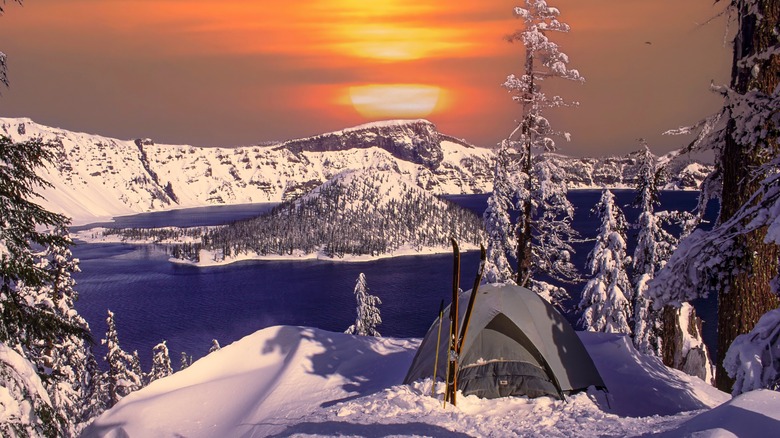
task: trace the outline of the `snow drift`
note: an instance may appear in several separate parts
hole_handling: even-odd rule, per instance
[[[573,396],[564,402],[545,397],[531,400],[521,397],[487,400],[471,396],[458,398],[458,407],[442,406],[443,383],[436,384],[437,398],[431,397],[431,380],[400,385],[420,340],[361,337],[301,327],[280,326],[263,329],[197,361],[188,368],[132,394],[97,419],[85,432],[84,437],[146,437],[167,436],[212,437],[216,436],[245,437],[307,435],[323,436],[346,435],[370,436],[413,435],[461,437],[470,436],[632,436],[665,433],[669,436],[683,436],[706,430],[709,437],[723,431],[771,434],[780,423],[780,394],[764,391],[751,393],[727,403],[729,396],[693,377],[664,366],[657,358],[640,355],[622,335],[579,333],[610,390],[608,397],[595,390]]]

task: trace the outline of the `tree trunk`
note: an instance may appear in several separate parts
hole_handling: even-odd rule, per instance
[[[532,187],[531,180],[531,148],[529,143],[526,152],[526,159],[523,165],[523,171],[528,175],[527,184],[527,189],[529,194],[529,198],[524,200],[522,205],[521,216],[518,220],[522,226],[517,228],[517,259],[518,263],[517,284],[526,288],[531,276],[532,262],[532,213],[530,193]]]
[[[533,187],[532,180],[532,153],[534,138],[532,138],[532,113],[534,106],[534,53],[529,51],[526,56],[525,73],[530,77],[529,86],[524,97],[523,108],[524,113],[522,130],[523,136],[524,160],[522,164],[522,171],[528,177],[525,181],[527,196],[523,201],[518,222],[523,225],[517,227],[517,260],[518,264],[517,275],[517,285],[526,287],[532,273],[532,219],[531,192]]]
[[[776,246],[762,243],[767,229],[761,229],[739,238],[738,243],[744,249],[745,256],[740,262],[748,270],[733,277],[727,285],[718,292],[718,340],[716,386],[723,391],[730,392],[734,381],[729,378],[722,365],[722,359],[736,337],[750,331],[764,313],[778,306],[778,299],[770,291],[770,281],[777,273],[778,250]],[[757,0],[756,4],[764,18],[759,23],[754,15],[748,15],[746,5],[738,12],[739,31],[735,39],[731,87],[742,94],[755,89],[771,95],[777,86],[780,75],[780,57],[774,55],[764,61],[759,61],[759,71],[752,70],[752,65],[739,65],[740,60],[765,51],[774,45],[778,38],[772,33],[780,17],[780,0]],[[758,188],[760,179],[750,177],[755,169],[765,163],[778,152],[777,137],[755,144],[738,144],[733,137],[735,123],[733,119],[729,121],[727,139],[721,156],[723,172],[723,193],[720,220],[724,222],[734,215]]]

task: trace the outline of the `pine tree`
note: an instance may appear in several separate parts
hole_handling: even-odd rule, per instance
[[[152,368],[149,374],[149,381],[150,383],[154,381],[168,376],[173,373],[168,349],[166,340],[153,347],[153,359]]]
[[[571,227],[571,217],[573,209],[566,199],[566,181],[562,177],[563,173],[552,164],[533,158],[536,151],[555,151],[555,142],[552,137],[558,134],[543,115],[545,109],[568,105],[560,96],[549,96],[541,91],[540,84],[544,79],[559,78],[580,82],[584,81],[578,71],[568,68],[568,56],[561,52],[559,46],[546,36],[551,32],[568,32],[571,28],[558,20],[560,13],[557,8],[549,7],[545,0],[525,0],[525,7],[516,7],[514,11],[516,16],[524,21],[524,28],[509,36],[509,41],[520,41],[525,49],[525,62],[523,75],[509,75],[503,86],[511,92],[515,101],[522,105],[522,117],[507,142],[519,150],[519,171],[515,178],[515,195],[520,216],[515,230],[516,234],[517,284],[523,286],[529,285],[538,289],[543,283],[533,281],[535,272],[543,270],[558,280],[569,281],[576,279],[576,272],[569,260],[571,246],[567,243],[570,237],[576,235]],[[563,134],[568,140],[569,134]]]
[[[776,50],[776,30],[780,20],[780,0],[729,0],[728,5],[738,24],[734,45],[731,85],[714,88],[724,96],[724,110],[693,127],[680,129],[676,132],[699,130],[699,136],[687,149],[692,150],[710,149],[715,151],[718,170],[708,181],[707,193],[721,193],[721,209],[717,226],[708,232],[697,231],[683,241],[663,271],[659,272],[653,286],[665,291],[662,303],[678,304],[708,293],[713,290],[718,292],[718,351],[726,352],[737,337],[752,330],[763,314],[778,307],[780,302],[773,292],[777,292],[780,235],[776,233],[775,225],[780,197],[777,170],[780,163],[778,140],[780,129],[777,115],[780,111],[780,55]],[[716,386],[723,391],[730,391],[734,382],[720,362],[716,374]]]
[[[724,368],[735,381],[732,393],[735,396],[748,391],[764,388],[780,391],[780,309],[775,309],[765,314],[751,332],[738,336],[728,351],[724,360]]]
[[[209,354],[219,350],[221,349],[219,342],[215,339],[213,339],[212,342],[212,344],[208,352]]]
[[[661,222],[654,212],[655,207],[659,205],[658,190],[659,169],[657,169],[655,156],[651,153],[647,144],[643,142],[643,148],[639,154],[639,169],[636,188],[637,196],[634,204],[641,211],[637,221],[638,236],[633,258],[634,289],[632,301],[634,310],[633,320],[634,344],[640,352],[661,357],[661,344],[660,340],[661,320],[660,311],[653,309],[648,292],[648,284],[654,278],[655,272],[663,266],[673,250],[674,240],[663,228]]]
[[[106,338],[101,341],[109,351],[105,357],[109,368],[107,376],[108,383],[109,405],[108,407],[112,407],[124,397],[134,391],[142,388],[142,378],[135,370],[133,364],[133,357],[120,347],[114,319],[114,314],[109,310],[106,322],[107,326]]]
[[[0,85],[8,86],[9,84],[7,73],[7,58],[5,54],[0,50]],[[4,14],[4,6],[5,0],[3,0],[3,3],[0,3],[0,15]],[[22,4],[22,0],[14,0],[17,4]]]
[[[378,337],[382,335],[375,328],[382,323],[378,305],[382,304],[379,298],[370,294],[368,288],[365,275],[360,273],[355,285],[354,292],[357,303],[356,311],[357,315],[355,323],[348,328],[344,333],[365,336],[373,336]]]
[[[68,246],[72,245],[67,228],[63,225],[57,225],[51,233],[61,238],[65,245],[56,242],[41,252],[38,266],[49,274],[50,282],[40,287],[35,288],[23,286],[20,291],[23,296],[37,308],[52,315],[56,319],[71,326],[80,328],[82,335],[68,335],[58,338],[40,339],[30,345],[28,357],[38,368],[55,410],[62,422],[63,429],[71,436],[76,436],[91,419],[90,413],[91,407],[85,402],[91,390],[89,386],[93,378],[92,374],[101,372],[95,367],[91,368],[87,365],[94,360],[88,323],[74,310],[74,302],[78,299],[72,274],[79,271],[78,260],[74,259]]]
[[[0,405],[2,408],[0,420],[0,436],[6,437],[56,437],[62,435],[55,412],[51,405],[48,395],[35,371],[29,361],[0,341],[0,391],[3,395]]]
[[[486,260],[484,278],[487,283],[497,283],[512,282],[512,270],[508,258],[511,257],[516,244],[513,234],[511,220],[509,214],[513,201],[513,193],[512,186],[509,180],[511,169],[507,168],[511,162],[506,142],[502,142],[496,158],[493,185],[493,189],[487,201],[488,206],[483,215],[487,237]]]
[[[187,368],[191,363],[192,361],[192,357],[187,355],[186,352],[181,352],[180,359],[180,366],[179,370],[183,370]]]
[[[585,330],[627,334],[631,332],[629,325],[631,311],[629,299],[631,287],[627,272],[627,267],[631,260],[626,254],[626,236],[627,224],[623,213],[614,202],[614,195],[608,190],[604,190],[599,202],[593,210],[602,219],[594,248],[589,255],[588,266],[592,277],[585,286],[579,306],[583,313],[580,322]]]

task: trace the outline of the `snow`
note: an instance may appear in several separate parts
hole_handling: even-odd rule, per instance
[[[459,396],[457,407],[442,404],[443,383],[436,384],[436,398],[431,397],[431,380],[423,380],[407,386],[401,384],[420,340],[355,336],[303,327],[279,326],[264,329],[206,356],[184,369],[126,397],[85,431],[83,437],[232,436],[252,437],[269,436],[501,436],[578,437],[651,435],[686,436],[705,430],[705,436],[772,436],[780,419],[780,394],[768,391],[754,391],[730,401],[728,396],[696,378],[664,366],[658,359],[638,353],[628,338],[608,333],[579,333],[609,389],[608,395],[594,389],[559,401],[544,397],[536,399],[517,397],[491,400]]]

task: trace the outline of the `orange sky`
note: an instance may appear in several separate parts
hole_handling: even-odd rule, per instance
[[[0,116],[24,116],[49,125],[123,138],[150,137],[161,143],[186,143],[208,146],[229,146],[304,136],[342,128],[375,119],[426,116],[444,132],[490,148],[511,131],[518,109],[499,84],[522,64],[522,48],[502,40],[520,24],[511,15],[517,0],[413,0],[300,0],[292,2],[257,0],[26,0],[24,7],[9,3],[0,21],[0,47],[9,57],[11,86],[0,98]],[[699,26],[717,13],[710,0],[562,0],[549,2],[562,10],[562,19],[572,25],[572,33],[555,37],[587,80],[583,86],[549,80],[543,88],[581,102],[581,107],[550,114],[557,129],[571,131],[574,141],[562,145],[562,152],[577,155],[598,155],[636,150],[638,137],[648,138],[658,152],[669,150],[686,139],[661,137],[661,131],[693,122],[715,110],[719,102],[708,90],[710,81],[723,82],[728,78],[730,54],[724,43],[726,25],[723,19]]]

